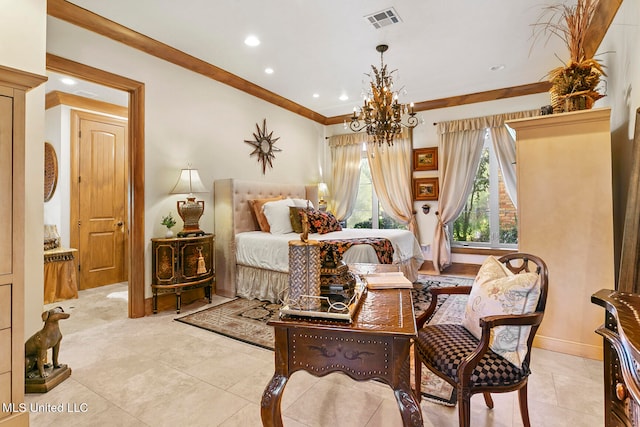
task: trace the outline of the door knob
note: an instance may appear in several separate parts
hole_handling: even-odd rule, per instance
[[[120,221],[115,225],[119,226],[123,226],[123,221]]]

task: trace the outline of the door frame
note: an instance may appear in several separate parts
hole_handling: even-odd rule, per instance
[[[145,143],[144,122],[145,110],[144,103],[145,84],[137,81],[48,53],[46,57],[46,66],[48,70],[68,75],[116,89],[129,92],[128,120],[128,133],[129,141],[127,153],[128,161],[128,181],[127,185],[128,197],[128,246],[127,251],[130,257],[125,261],[128,274],[128,316],[132,318],[143,317],[145,313],[145,246],[144,201]]]

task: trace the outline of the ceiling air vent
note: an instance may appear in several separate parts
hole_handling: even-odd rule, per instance
[[[377,29],[390,25],[395,24],[402,22],[401,18],[399,16],[393,7],[368,15],[364,17]]]

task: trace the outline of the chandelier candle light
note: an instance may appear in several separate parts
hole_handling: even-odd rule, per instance
[[[398,91],[394,91],[392,75],[395,71],[387,72],[387,67],[383,62],[383,53],[388,50],[388,45],[377,45],[376,50],[380,53],[381,61],[380,70],[372,65],[373,74],[367,74],[371,78],[370,89],[358,114],[355,107],[349,126],[352,131],[357,132],[365,129],[371,140],[379,145],[386,143],[393,146],[394,137],[400,135],[403,127],[410,128],[416,127],[419,123],[412,103],[408,105],[398,103]],[[403,115],[408,115],[406,123],[402,122]]]
[[[178,181],[170,192],[170,194],[188,194],[186,201],[181,200],[177,202],[177,210],[184,223],[183,230],[176,234],[180,237],[192,235],[197,236],[206,234],[199,227],[199,220],[204,211],[204,200],[196,201],[193,193],[206,193],[207,191],[201,180],[197,169],[192,169],[190,166],[186,169],[182,169]]]

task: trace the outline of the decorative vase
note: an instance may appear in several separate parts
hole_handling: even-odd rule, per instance
[[[318,241],[309,241],[305,242],[298,240],[293,240],[289,242],[289,285],[288,296],[290,301],[299,308],[305,310],[316,310],[320,308],[320,300],[316,297],[320,297],[320,274],[321,264],[320,255],[321,249]]]
[[[172,238],[174,235],[173,231],[169,228],[168,228],[165,233],[165,238]]]

